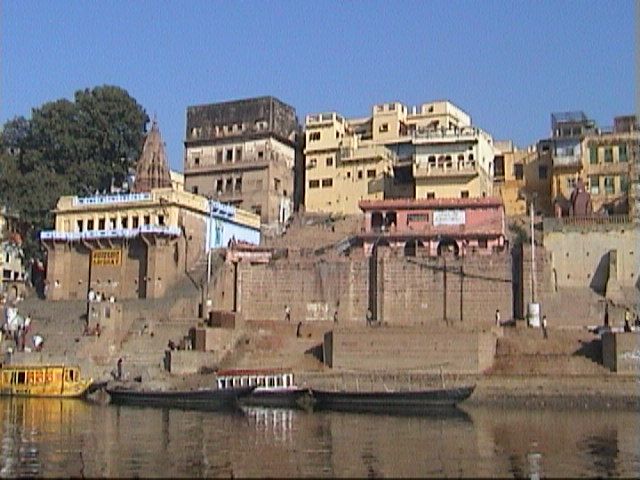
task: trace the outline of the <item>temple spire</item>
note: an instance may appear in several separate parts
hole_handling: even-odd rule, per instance
[[[145,192],[155,188],[171,188],[171,179],[163,141],[158,127],[156,115],[154,115],[151,128],[146,137],[142,153],[136,164],[136,172],[135,181],[133,187],[133,192]]]

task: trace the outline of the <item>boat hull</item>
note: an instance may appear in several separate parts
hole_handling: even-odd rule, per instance
[[[449,389],[417,391],[385,392],[350,392],[328,391],[312,389],[311,393],[315,410],[365,411],[370,412],[397,412],[401,411],[414,412],[426,412],[452,408],[469,397],[473,392],[475,386]]]
[[[251,393],[254,387],[248,387],[223,390],[213,389],[186,391],[154,391],[134,390],[114,388],[106,390],[110,397],[110,403],[120,405],[150,407],[208,410],[215,410],[236,409],[238,405],[238,399]]]
[[[311,401],[311,395],[309,389],[295,388],[296,389],[278,390],[269,390],[263,391],[259,390],[255,390],[250,394],[239,399],[240,404],[244,406],[251,406],[273,408],[290,408],[288,409],[300,408],[304,409],[309,408]]]

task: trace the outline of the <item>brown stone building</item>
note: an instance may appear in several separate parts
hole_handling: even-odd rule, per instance
[[[185,190],[245,209],[260,215],[262,223],[275,227],[284,224],[294,210],[294,168],[300,157],[298,141],[300,129],[294,108],[273,97],[262,97],[235,101],[188,107],[184,162]]]

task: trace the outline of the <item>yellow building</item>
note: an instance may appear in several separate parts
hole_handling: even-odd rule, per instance
[[[472,127],[469,115],[449,101],[438,101],[411,108],[411,113],[403,103],[396,102],[374,105],[371,117],[347,120],[335,112],[307,115],[305,123],[306,146],[305,151],[305,207],[307,211],[352,214],[359,213],[358,202],[362,200],[374,200],[388,198],[417,198],[476,197],[493,194],[493,160],[494,150],[491,137],[480,129]]]

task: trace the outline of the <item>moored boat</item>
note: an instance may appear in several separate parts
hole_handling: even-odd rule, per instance
[[[238,399],[250,394],[254,387],[244,387],[225,389],[170,390],[153,390],[135,389],[122,386],[117,386],[105,389],[110,397],[110,404],[149,407],[157,407],[204,410],[217,410],[234,409],[238,407]]]
[[[309,408],[311,397],[308,389],[296,386],[293,372],[282,369],[235,369],[218,371],[216,382],[218,389],[236,388],[246,386],[255,387],[251,394],[240,398],[241,405],[277,408]]]
[[[314,409],[321,410],[329,410],[379,412],[395,412],[403,410],[412,411],[434,411],[454,407],[469,397],[475,389],[475,385],[455,388],[411,391],[373,391],[369,392],[341,391],[332,391],[311,389],[311,393]]]
[[[85,394],[92,383],[92,379],[82,379],[79,366],[57,365],[8,365],[0,364],[0,395],[24,396],[29,397],[79,397]]]

